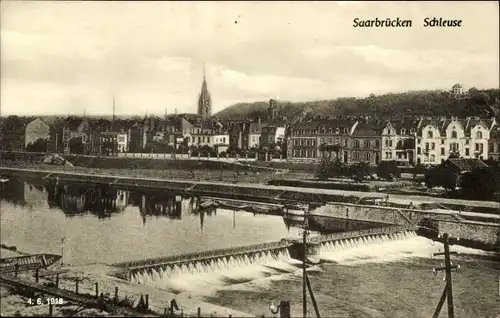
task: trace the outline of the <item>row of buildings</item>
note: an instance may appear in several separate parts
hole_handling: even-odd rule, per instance
[[[218,153],[251,150],[269,152],[292,161],[318,161],[326,157],[339,160],[347,164],[367,162],[375,166],[382,161],[397,161],[403,164],[439,164],[451,156],[467,158],[500,160],[500,128],[495,119],[465,118],[422,118],[383,122],[360,118],[343,119],[335,118],[313,118],[291,125],[275,116],[274,107],[275,101],[271,99],[268,118],[245,121],[218,121],[214,119],[205,119],[192,115],[169,116],[164,118],[146,117],[139,121],[127,120],[110,120],[72,117],[53,122],[42,118],[18,119],[16,124],[3,125],[0,136],[2,150],[25,151],[39,140],[46,140],[38,151],[95,155],[115,155],[120,152],[148,153],[153,152],[167,152],[188,153],[195,148],[208,147]]]
[[[211,153],[257,152],[269,154],[265,157],[284,158],[291,161],[318,161],[326,157],[339,160],[346,164],[365,162],[376,165],[383,161],[398,161],[404,165],[423,164],[428,165],[439,164],[451,156],[500,160],[500,127],[494,118],[414,118],[387,122],[382,120],[366,118],[308,118],[292,124],[285,118],[279,116],[277,100],[271,98],[265,118],[220,121],[211,115],[212,103],[205,76],[198,99],[198,114],[166,115],[162,118],[150,116],[134,119],[111,119],[80,117],[54,118],[48,117],[16,117],[0,118],[0,146],[3,151],[40,151],[62,153],[74,153],[90,155],[116,155],[120,153],[191,153],[196,149],[211,149]],[[453,95],[462,96],[464,91],[460,85],[455,85],[452,91]]]
[[[303,122],[290,129],[290,135],[287,139],[289,143],[287,158],[297,160],[316,160],[325,157],[337,158],[346,164],[364,162],[376,165],[383,161],[397,161],[404,165],[412,165],[416,164],[433,165],[439,164],[451,156],[456,157],[500,160],[500,127],[494,118],[488,119],[482,119],[475,117],[463,118],[435,118],[423,117],[416,119],[406,119],[383,122],[360,120],[320,119]]]

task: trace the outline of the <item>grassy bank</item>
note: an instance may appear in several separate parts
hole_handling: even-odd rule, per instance
[[[43,170],[82,173],[111,175],[131,177],[139,177],[181,180],[203,181],[233,183],[266,183],[277,178],[292,179],[296,179],[300,180],[312,177],[307,173],[293,172],[279,173],[275,171],[265,170],[260,170],[246,171],[236,170],[234,166],[223,169],[212,169],[208,168],[204,165],[198,165],[193,169],[187,170],[175,165],[167,166],[160,169],[144,168],[110,168],[95,166],[96,167],[76,166],[61,166],[38,163],[23,162],[3,161],[1,166],[10,167]]]
[[[276,179],[269,182],[268,184],[278,186],[285,186],[307,188],[329,189],[353,191],[366,191],[364,192],[378,191],[381,189],[397,189],[405,187],[414,187],[416,183],[408,181],[396,181],[392,182],[382,181],[372,181],[361,183],[357,183],[342,181],[326,181],[304,180],[296,180]]]

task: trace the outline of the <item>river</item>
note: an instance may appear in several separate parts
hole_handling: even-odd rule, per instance
[[[35,253],[60,253],[64,249],[64,262],[68,264],[109,263],[192,252],[279,240],[285,237],[297,237],[301,228],[287,226],[282,217],[219,209],[209,213],[196,212],[196,200],[164,193],[142,194],[114,189],[103,189],[91,186],[45,184],[41,181],[12,180],[2,185],[0,206],[1,218],[1,244],[14,245],[22,252]],[[440,265],[441,259],[431,259],[430,255],[442,248],[442,244],[410,234],[399,239],[333,251],[323,250],[319,256],[326,263],[310,268],[310,278],[322,317],[431,317],[444,286],[443,273],[433,274],[431,269]],[[272,315],[268,308],[271,301],[290,300],[292,316],[302,316],[302,292],[300,263],[290,259],[281,259],[271,264],[245,266],[226,271],[183,275],[173,278],[152,282],[156,287],[184,293],[200,294],[211,302],[248,313]],[[461,270],[453,275],[456,317],[497,317],[500,313],[499,266],[492,261],[476,257],[487,253],[453,245],[453,250],[468,254],[460,258]],[[308,300],[308,316],[314,317],[313,305]]]

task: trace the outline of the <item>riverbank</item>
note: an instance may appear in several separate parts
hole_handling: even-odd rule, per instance
[[[368,192],[326,189],[317,189],[294,187],[263,185],[265,184],[215,182],[209,181],[181,180],[141,174],[141,172],[125,170],[125,171],[101,173],[92,169],[84,169],[79,172],[72,172],[56,166],[50,166],[50,169],[27,169],[8,167],[0,167],[0,174],[15,177],[59,179],[61,181],[109,184],[117,187],[130,188],[163,189],[167,191],[197,195],[226,197],[240,199],[253,199],[268,202],[298,201],[311,202],[337,202],[356,203],[363,198],[375,198],[386,199],[388,194],[376,192]],[[447,204],[463,208],[463,211],[467,211],[471,208],[479,208],[500,209],[500,203],[489,201],[476,201],[408,195],[391,195],[389,201],[404,204],[412,203],[416,205],[430,203]]]

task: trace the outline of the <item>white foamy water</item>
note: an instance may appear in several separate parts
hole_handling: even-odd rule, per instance
[[[288,251],[283,251],[278,253],[267,252],[255,257],[250,257],[246,256],[240,257],[230,257],[229,260],[221,259],[216,260],[203,264],[199,262],[194,265],[184,266],[176,266],[166,269],[154,269],[149,272],[141,272],[133,275],[132,282],[154,286],[160,288],[169,288],[181,292],[190,292],[198,294],[207,295],[211,294],[222,287],[229,285],[238,285],[242,283],[257,280],[281,273],[293,273],[297,268],[294,264],[302,262],[291,259]]]
[[[153,286],[163,289],[171,289],[184,293],[207,296],[212,295],[219,290],[236,290],[243,291],[269,287],[275,280],[297,280],[302,276],[301,261],[292,259],[286,250],[279,253],[267,252],[255,257],[241,256],[232,257],[228,260],[216,260],[203,264],[175,266],[171,268],[146,271],[135,274],[132,278],[132,282]],[[336,263],[340,265],[352,266],[370,263],[379,263],[399,261],[410,258],[431,258],[433,254],[443,250],[443,244],[429,239],[417,236],[415,232],[409,231],[408,232],[341,240],[322,244],[319,251],[319,258],[324,261]],[[452,250],[461,254],[482,255],[488,255],[488,252],[459,246],[453,246]],[[307,268],[308,272],[322,271],[321,266],[314,266]]]
[[[335,262],[341,265],[357,265],[369,263],[381,263],[398,261],[413,257],[428,258],[432,258],[433,253],[442,252],[444,248],[443,244],[417,235],[414,231],[388,235],[376,236],[370,236],[361,238],[337,241],[332,243],[322,244],[319,255],[322,260]],[[453,245],[452,250],[465,255],[489,255],[490,253],[481,250]]]

